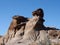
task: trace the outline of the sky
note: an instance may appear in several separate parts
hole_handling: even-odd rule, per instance
[[[7,31],[9,27],[12,20],[12,17],[15,15],[20,15],[25,17],[32,18],[33,17],[32,14],[33,11],[39,8],[42,8],[44,11],[44,18],[45,20],[44,25],[48,27],[55,27],[60,29],[60,0],[0,0],[0,35],[4,35]]]

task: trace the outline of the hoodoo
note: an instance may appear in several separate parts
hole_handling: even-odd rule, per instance
[[[9,27],[7,32],[4,36],[0,36],[0,45],[60,45],[60,29],[58,29],[51,27],[46,27],[44,24],[45,20],[44,19],[44,13],[43,9],[40,8],[32,12],[32,16],[34,16],[32,18],[28,18],[21,16],[16,15],[14,16],[13,17],[12,21]]]

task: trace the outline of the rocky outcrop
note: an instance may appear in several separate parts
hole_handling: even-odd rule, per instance
[[[45,25],[43,24],[45,20],[43,19],[44,15],[44,13],[42,9],[40,9],[42,8],[38,9],[32,12],[33,18],[29,19],[30,18],[26,18],[22,16],[13,16],[13,19],[7,32],[6,35],[5,35],[2,37],[0,39],[1,43],[0,41],[0,45],[60,45],[60,30],[55,28],[43,26]]]

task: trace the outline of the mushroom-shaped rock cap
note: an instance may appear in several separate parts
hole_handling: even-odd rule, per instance
[[[22,16],[16,15],[12,17],[12,18],[17,20],[18,22],[22,22],[29,21],[27,20],[29,19]]]
[[[17,15],[16,15],[11,18],[16,19],[21,19],[25,18],[25,17]]]
[[[34,16],[37,15],[35,16],[40,16],[41,18],[45,16],[44,15],[43,9],[40,8],[32,12],[32,15]]]

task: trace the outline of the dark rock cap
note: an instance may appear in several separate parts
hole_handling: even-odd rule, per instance
[[[25,18],[25,17],[17,15],[16,15],[11,18],[16,19],[21,19]]]
[[[40,18],[44,17],[44,14],[43,9],[40,8],[32,12],[32,15],[35,16],[36,15],[42,17]]]
[[[28,21],[28,18],[26,18],[23,16],[16,15],[11,18],[16,19],[18,24],[21,22],[25,22]]]

